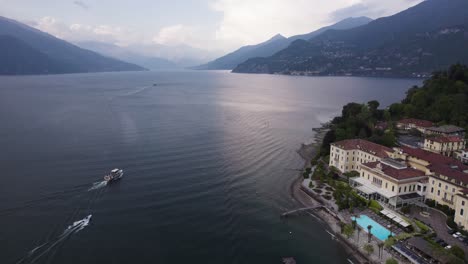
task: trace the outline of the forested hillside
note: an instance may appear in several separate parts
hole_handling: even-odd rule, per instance
[[[435,72],[432,77],[425,81],[422,87],[413,87],[408,90],[406,98],[402,102],[393,104],[388,109],[378,109],[379,105],[378,101],[371,101],[366,104],[350,103],[344,106],[342,111],[342,115],[333,119],[330,125],[330,131],[326,134],[320,151],[322,155],[327,155],[329,151],[329,146],[331,142],[347,139],[358,138],[366,139],[376,143],[391,147],[395,145],[396,141],[395,132],[392,125],[397,121],[403,118],[416,118],[428,120],[440,125],[445,124],[453,124],[464,128],[468,130],[468,66],[457,64],[452,66],[446,71]]]

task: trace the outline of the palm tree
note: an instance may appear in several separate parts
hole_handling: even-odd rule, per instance
[[[359,245],[359,240],[361,229],[358,225],[357,230],[357,236],[358,234],[357,238],[357,242]]]
[[[368,231],[368,243],[371,243],[372,233],[371,234],[372,225],[368,225],[367,227]]]
[[[352,223],[353,229],[356,229],[357,224],[356,217],[352,220]]]
[[[339,223],[340,229],[340,233],[343,234],[345,225],[345,223],[340,221]]]
[[[384,242],[383,244],[383,242],[379,242],[378,245],[379,253],[379,257],[381,260],[383,253],[382,255],[383,251]]]

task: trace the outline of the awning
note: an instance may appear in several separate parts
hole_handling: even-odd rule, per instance
[[[388,218],[393,219],[397,217],[393,214],[391,213],[388,213],[387,216]]]
[[[368,195],[376,193],[374,190],[364,185],[362,185],[356,188],[356,189],[366,194],[370,194]]]
[[[393,221],[400,225],[404,227],[407,227],[411,225],[408,223],[403,219],[394,213],[389,210],[385,209],[380,212],[381,213],[392,220]]]
[[[390,212],[385,209],[379,212],[384,215],[385,215],[385,216],[389,214]]]
[[[350,180],[360,185],[359,187],[354,187],[357,189],[367,194],[370,194],[377,193],[389,199],[396,196],[394,193],[387,190],[386,189],[375,186],[366,179],[361,177],[357,177],[355,178],[351,178]]]

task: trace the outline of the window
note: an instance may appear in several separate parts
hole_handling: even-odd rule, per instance
[[[455,192],[455,188],[452,188],[452,192]]]
[[[439,188],[441,187],[441,183],[438,184]]]
[[[435,183],[435,181],[433,179],[432,182],[433,186]]]
[[[394,191],[394,187],[396,186],[392,186],[392,193]]]
[[[388,188],[388,183],[386,181],[385,188]]]
[[[448,186],[446,184],[445,189],[446,190],[448,190]]]
[[[417,187],[417,191],[421,191],[421,186],[419,184]]]
[[[437,196],[440,196],[440,190],[437,191]]]
[[[432,194],[434,192],[434,188],[432,186],[431,191]]]
[[[400,193],[401,192],[401,188],[400,186],[398,192]]]
[[[464,209],[461,209],[460,211],[460,215],[463,216],[464,212]]]
[[[407,187],[405,185],[404,190],[405,193],[407,191]]]

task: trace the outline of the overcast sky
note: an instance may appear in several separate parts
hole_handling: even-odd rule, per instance
[[[121,45],[140,43],[150,44],[155,43],[169,45],[188,45],[205,49],[229,51],[242,45],[259,43],[278,33],[288,36],[309,32],[351,16],[366,16],[374,18],[391,15],[421,2],[423,0],[0,0],[0,15],[22,21],[69,41],[103,41]]]

